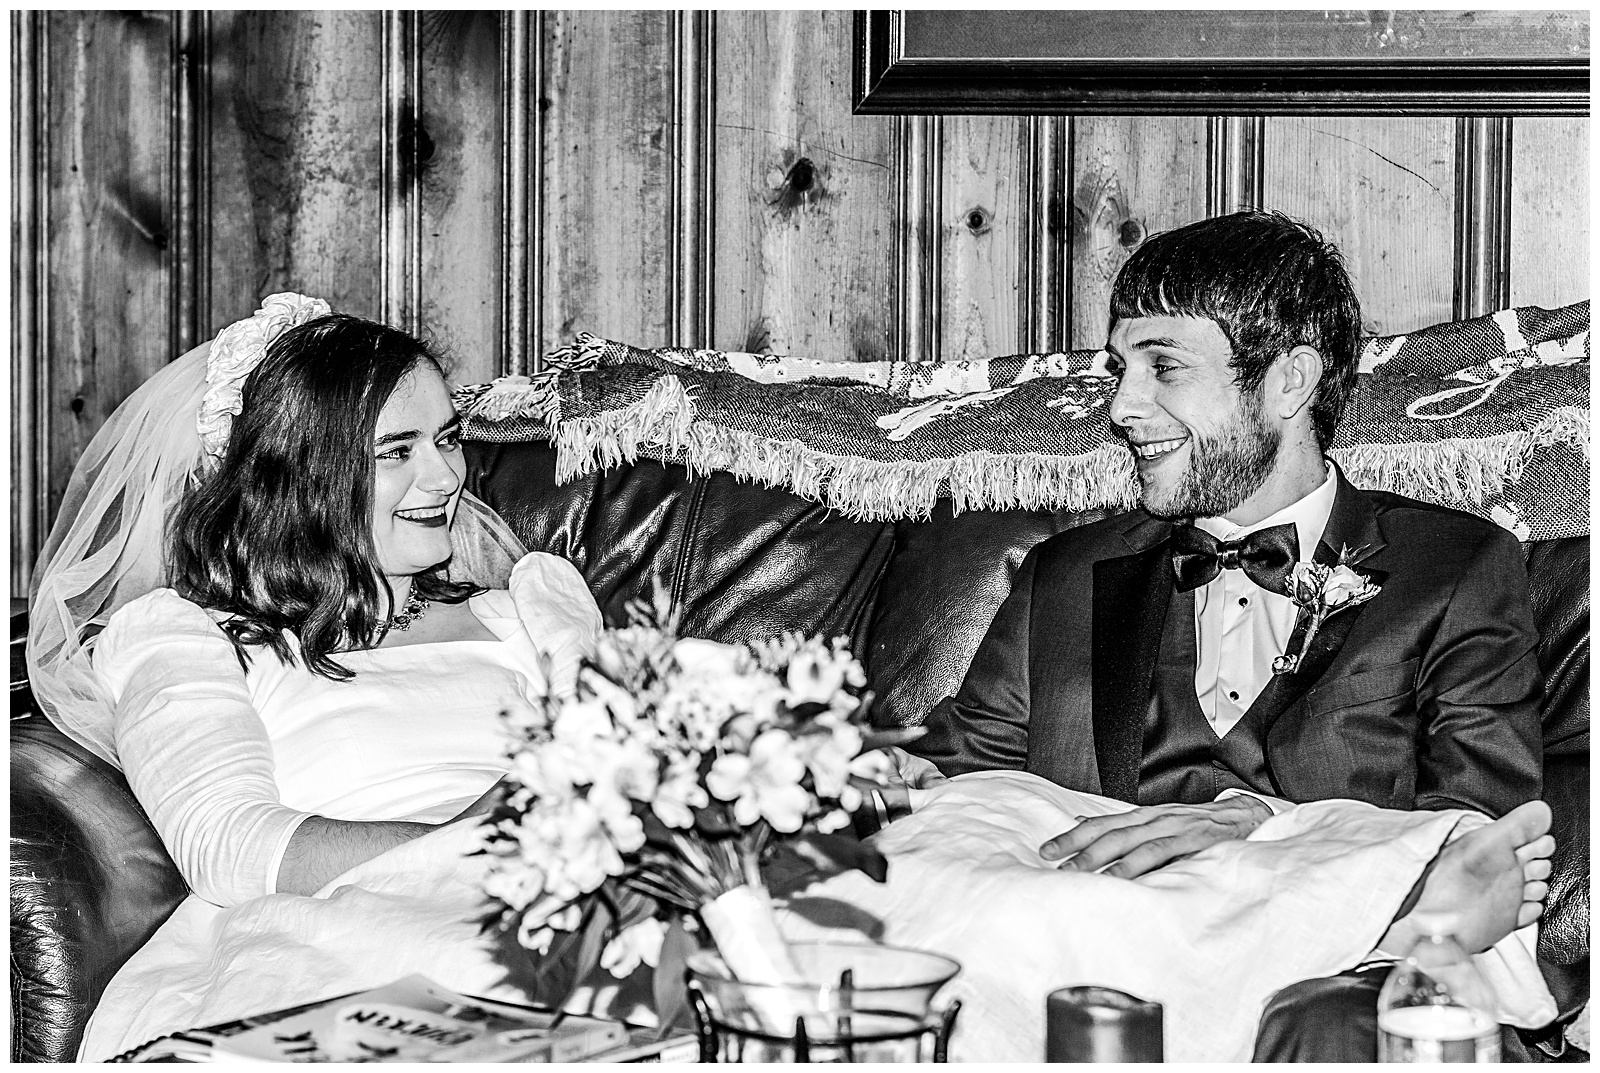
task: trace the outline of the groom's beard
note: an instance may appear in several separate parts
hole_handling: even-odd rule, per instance
[[[1282,437],[1281,431],[1265,422],[1259,390],[1243,395],[1233,420],[1221,430],[1203,437],[1197,434],[1191,437],[1189,463],[1175,485],[1165,492],[1147,486],[1141,501],[1145,511],[1158,518],[1220,517],[1237,508],[1261,486],[1274,465]]]

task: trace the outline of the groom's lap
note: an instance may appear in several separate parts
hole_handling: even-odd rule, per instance
[[[1375,1062],[1377,1058],[1377,995],[1391,967],[1380,967],[1298,982],[1277,992],[1268,1003],[1261,1018],[1252,1061],[1258,1062]]]

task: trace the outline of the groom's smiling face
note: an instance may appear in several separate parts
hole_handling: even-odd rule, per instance
[[[1120,381],[1110,409],[1113,428],[1133,451],[1144,508],[1153,515],[1166,518],[1226,516],[1239,508],[1258,490],[1276,463],[1283,431],[1265,415],[1261,389],[1241,392],[1230,364],[1233,349],[1216,321],[1184,316],[1152,316],[1118,320],[1113,326],[1107,344],[1110,368]]]

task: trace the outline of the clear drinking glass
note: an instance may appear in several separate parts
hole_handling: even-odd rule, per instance
[[[733,979],[714,951],[698,951],[687,960],[692,979],[703,996],[717,1040],[720,1062],[796,1062],[797,1020],[804,1031],[805,1060],[816,1062],[912,1062],[930,1060],[942,1015],[932,1004],[937,991],[961,969],[954,959],[922,951],[868,944],[796,943],[789,948],[807,983],[796,985],[747,984]]]

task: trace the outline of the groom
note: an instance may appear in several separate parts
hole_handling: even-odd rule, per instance
[[[1242,838],[1288,804],[1349,797],[1387,808],[1469,808],[1497,817],[1540,793],[1539,678],[1524,562],[1514,537],[1478,517],[1351,485],[1324,454],[1355,383],[1360,347],[1360,309],[1337,251],[1311,229],[1277,213],[1245,212],[1204,221],[1151,238],[1128,260],[1112,288],[1108,367],[1119,383],[1109,410],[1113,431],[1134,456],[1143,508],[1046,539],[1027,555],[957,694],[931,711],[926,737],[909,747],[948,775],[993,768],[1024,769],[1068,787],[1138,804],[1134,811],[1088,821],[1044,844],[1041,855],[1066,867],[1132,878],[1225,839]],[[1311,637],[1288,582],[1296,561],[1348,567],[1318,610],[1329,611]],[[1340,602],[1358,585],[1376,593],[1361,602]]]

